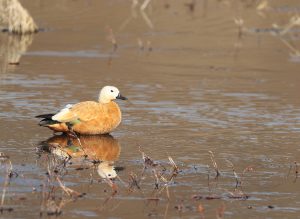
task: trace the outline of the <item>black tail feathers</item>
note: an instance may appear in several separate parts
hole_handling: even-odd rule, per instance
[[[55,115],[56,114],[43,114],[35,116],[35,118],[40,118],[49,119],[53,118],[51,117]]]
[[[56,114],[44,114],[36,116],[36,118],[42,118],[42,119],[39,123],[40,126],[47,126],[59,123],[60,122],[52,120],[52,116]]]

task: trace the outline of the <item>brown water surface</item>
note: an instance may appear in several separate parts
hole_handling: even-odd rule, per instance
[[[220,217],[229,218],[297,218],[300,213],[300,193],[297,173],[300,160],[300,26],[290,24],[292,17],[300,13],[299,0],[247,1],[230,0],[166,1],[152,1],[144,11],[139,10],[140,4],[134,8],[131,1],[109,0],[105,1],[89,0],[75,1],[71,0],[59,1],[25,0],[21,3],[28,9],[35,20],[45,31],[32,36],[15,37],[4,33],[0,34],[0,109],[1,127],[0,140],[1,152],[9,156],[13,167],[9,185],[5,185],[7,170],[10,166],[8,161],[2,161],[0,179],[2,195],[6,187],[3,208],[13,207],[13,212],[3,211],[2,218],[37,218],[42,211],[44,216],[60,205],[61,218],[101,217],[106,218],[197,218],[201,217],[212,218]],[[117,86],[123,94],[130,99],[126,102],[118,102],[123,112],[123,123],[109,136],[81,139],[84,144],[82,150],[79,143],[62,136],[53,139],[51,130],[37,126],[38,121],[34,116],[55,111],[67,104],[87,100],[96,100],[101,87],[108,84]],[[166,178],[170,177],[172,168],[167,156],[172,157],[179,168],[178,174],[168,185],[170,199],[168,200],[163,180],[159,178],[158,189],[155,189],[155,172],[148,167],[142,177],[143,163],[141,149],[157,163],[156,171],[163,171]],[[64,193],[56,180],[56,174],[67,187],[85,195],[74,200]],[[69,153],[76,153],[69,162],[58,165],[60,157],[67,156],[65,150],[51,150],[52,145],[66,147]],[[118,192],[111,197],[113,190],[106,179],[101,179],[101,174],[118,174],[114,182]],[[220,174],[217,179],[209,151],[213,152]],[[102,163],[77,159],[86,154]],[[241,183],[235,193],[236,181],[234,172]],[[139,187],[131,184],[134,177],[138,179]],[[116,40],[117,47],[112,46],[112,34]],[[56,196],[49,196],[52,185]],[[199,206],[205,209],[199,212]],[[20,65],[9,65],[16,62]]]

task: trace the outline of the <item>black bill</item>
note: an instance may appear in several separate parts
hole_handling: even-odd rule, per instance
[[[123,100],[127,100],[127,98],[123,96],[119,93],[117,97],[115,98]]]

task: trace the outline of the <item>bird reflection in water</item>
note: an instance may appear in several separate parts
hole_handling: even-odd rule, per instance
[[[19,65],[20,63],[21,56],[26,52],[31,44],[32,44],[34,36],[32,34],[22,35],[15,35],[1,34],[0,37],[0,58],[1,56],[0,63],[0,71],[1,73],[5,73],[13,71],[15,67]]]
[[[70,166],[74,166],[85,163],[90,165],[97,164],[97,171],[101,178],[113,179],[118,176],[114,166],[114,163],[119,157],[121,149],[119,142],[111,135],[100,135],[80,136],[77,138],[72,137],[63,134],[54,136],[40,143],[39,148],[40,151],[43,152],[47,151],[54,155],[55,157],[65,161],[66,165]]]

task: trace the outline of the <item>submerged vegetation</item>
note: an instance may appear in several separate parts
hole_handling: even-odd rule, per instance
[[[243,190],[250,184],[247,180],[255,170],[255,166],[247,166],[240,174],[236,173],[236,168],[230,160],[225,160],[228,165],[223,168],[218,165],[215,155],[212,151],[208,151],[207,155],[211,160],[211,165],[206,163],[206,168],[197,173],[198,177],[207,180],[207,185],[189,198],[176,196],[178,189],[182,189],[182,185],[189,184],[187,180],[191,174],[189,168],[183,164],[177,164],[171,156],[167,156],[167,161],[156,161],[144,152],[140,146],[136,148],[141,154],[141,158],[135,162],[135,170],[127,170],[128,166],[115,166],[119,158],[121,147],[116,139],[110,135],[86,136],[72,137],[64,134],[54,136],[40,143],[36,148],[39,159],[45,173],[39,177],[40,188],[32,187],[32,191],[40,197],[40,212],[35,212],[36,216],[58,216],[62,214],[66,206],[71,203],[80,203],[94,195],[90,191],[92,186],[102,185],[104,189],[104,197],[99,197],[102,201],[90,206],[96,213],[107,210],[112,207],[109,203],[128,198],[134,193],[148,206],[152,203],[163,203],[167,205],[163,213],[165,218],[176,211],[180,216],[186,211],[198,212],[201,218],[205,217],[205,211],[204,202],[215,200],[224,200],[215,211],[216,218],[224,218],[227,200],[235,200],[244,201],[253,198]],[[2,190],[0,213],[5,214],[18,210],[13,203],[13,195],[9,191],[10,184],[14,184],[14,179],[22,177],[22,173],[15,170],[9,156],[1,153],[1,175],[4,180]],[[75,171],[85,171],[88,178],[83,182],[85,189],[80,189],[80,193],[72,184],[70,174],[76,174]],[[286,179],[294,178],[294,184],[298,177],[298,165],[295,161],[287,170]],[[26,206],[27,198],[22,197],[18,199]],[[229,181],[232,186],[230,190],[226,188]],[[272,204],[265,208],[276,208]],[[253,205],[249,204],[247,209],[252,209]],[[119,208],[120,202],[115,208]],[[210,173],[213,169],[215,174]],[[179,205],[175,203],[180,200]],[[196,190],[190,188],[186,190]]]

